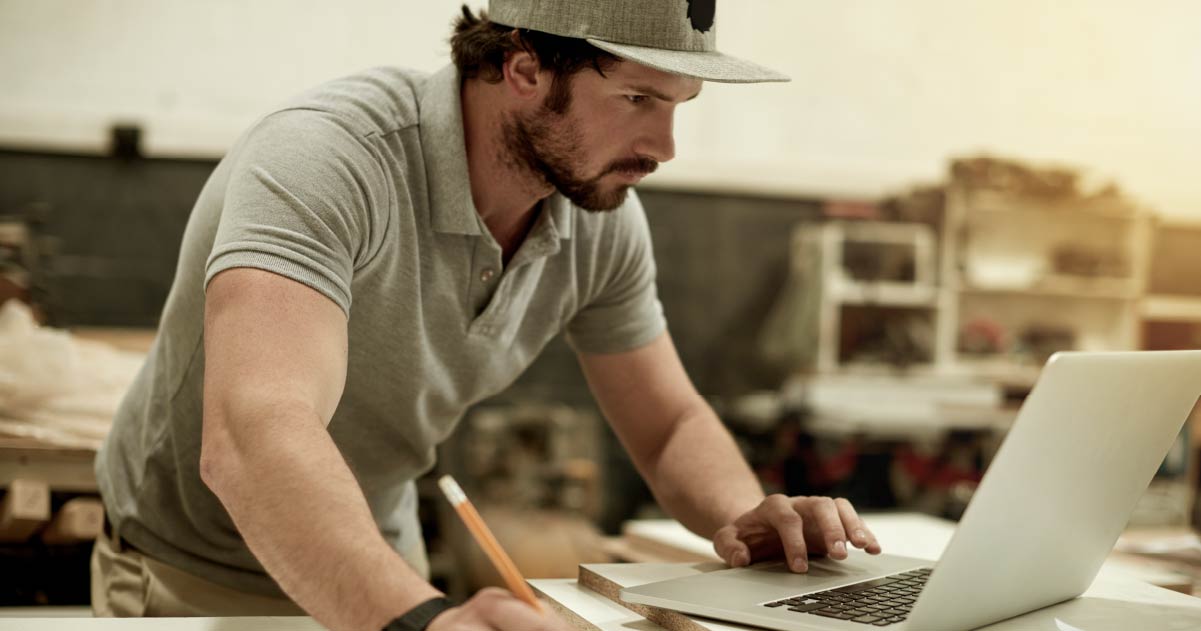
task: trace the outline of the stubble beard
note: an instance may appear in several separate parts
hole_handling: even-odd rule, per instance
[[[582,134],[566,112],[557,112],[544,105],[534,114],[515,114],[504,123],[502,133],[507,156],[502,156],[502,160],[511,160],[514,167],[551,185],[575,205],[592,212],[602,212],[614,210],[623,204],[632,185],[617,185],[606,188],[601,185],[602,178],[611,173],[631,172],[648,173],[657,169],[657,162],[647,158],[634,158],[614,161],[596,177],[588,178],[579,176],[578,172],[584,163],[581,153]]]

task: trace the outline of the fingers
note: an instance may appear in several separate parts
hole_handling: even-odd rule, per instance
[[[847,499],[839,498],[834,500],[844,529],[853,545],[871,554],[879,554],[882,549],[875,536],[857,514],[852,504]]]
[[[751,558],[748,546],[738,538],[738,528],[734,525],[729,525],[718,530],[713,537],[714,550],[730,567],[743,567],[750,563]]]
[[[558,616],[549,610],[540,612],[524,602],[510,595],[507,600],[500,603],[495,610],[495,616],[488,618],[487,622],[493,626],[485,627],[490,629],[494,628],[499,631],[570,631],[571,627]]]
[[[445,631],[464,628],[501,631],[568,631],[571,627],[559,617],[551,612],[540,612],[503,589],[492,587],[483,589],[462,605],[434,618],[428,627],[429,631]]]
[[[803,514],[809,523],[810,530],[817,533],[817,537],[824,545],[827,556],[840,560],[847,558],[847,552],[846,541],[847,535],[834,500],[826,497],[797,498],[797,510]]]
[[[809,551],[838,560],[848,559],[849,553],[848,546],[853,545],[872,554],[880,554],[881,547],[874,535],[859,517],[851,503],[843,498],[834,499],[827,497],[789,497],[777,494],[766,498],[757,506],[714,534],[713,543],[715,552],[732,567],[743,567],[754,561],[756,557],[765,558],[782,553],[790,569],[797,572],[807,572]]]
[[[789,567],[796,572],[806,572],[808,568],[808,547],[805,540],[804,521],[791,500],[786,496],[777,494],[767,497],[753,512],[757,513],[775,529],[780,541]]]

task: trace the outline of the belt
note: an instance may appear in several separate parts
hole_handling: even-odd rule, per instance
[[[117,551],[128,550],[138,551],[128,540],[115,533],[106,513],[103,522],[102,530],[103,534],[112,544]]]

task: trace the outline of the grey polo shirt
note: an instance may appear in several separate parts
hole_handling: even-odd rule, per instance
[[[635,195],[613,213],[587,213],[557,194],[545,200],[530,233],[508,265],[502,266],[502,251],[483,224],[471,199],[456,71],[449,67],[431,76],[395,68],[375,69],[323,85],[260,120],[239,139],[208,180],[190,216],[175,278],[151,354],[119,410],[96,465],[101,492],[116,532],[142,551],[185,570],[233,588],[276,595],[280,590],[249,551],[222,505],[201,481],[198,470],[202,421],[203,317],[206,284],[220,271],[241,267],[264,269],[305,284],[332,300],[348,314],[348,380],[328,431],[359,482],[382,534],[416,567],[424,564],[413,480],[433,466],[436,445],[447,438],[467,407],[508,387],[560,330],[578,352],[613,353],[645,345],[666,329],[655,288],[652,249],[643,211]]]

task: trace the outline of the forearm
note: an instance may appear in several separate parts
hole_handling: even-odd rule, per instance
[[[701,401],[675,423],[659,451],[644,474],[661,506],[693,532],[710,539],[717,529],[732,522],[735,518],[758,505],[764,498],[762,487],[739,451],[733,439],[709,406]]]
[[[713,410],[695,390],[685,372],[669,335],[665,332],[652,342],[631,351],[609,354],[580,354],[581,365],[602,410],[637,467],[663,507],[692,531],[707,538],[764,499],[762,488]]]
[[[289,410],[263,405],[252,422],[245,418],[223,420],[206,418],[202,470],[206,482],[219,497],[254,554],[287,594],[322,624],[334,630],[380,629],[389,621],[424,600],[440,594],[403,561],[383,539],[357,482],[316,414],[300,409]]]

